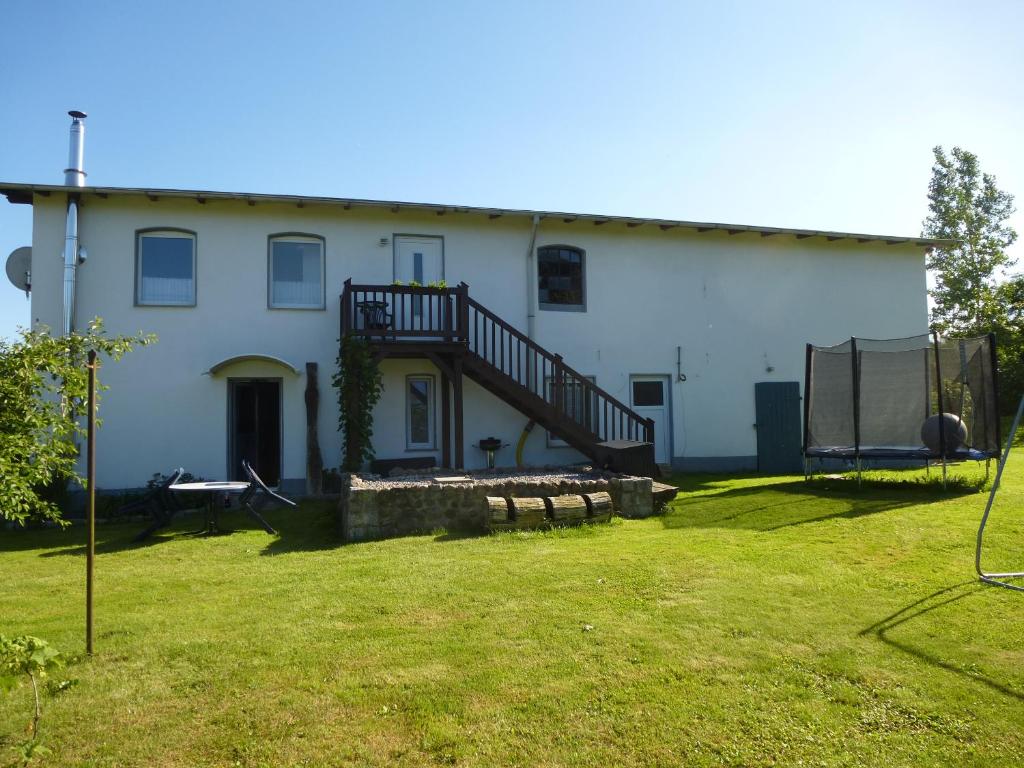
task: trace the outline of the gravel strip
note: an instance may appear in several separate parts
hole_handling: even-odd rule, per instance
[[[352,487],[379,490],[398,488],[425,487],[444,485],[473,485],[480,486],[499,485],[511,482],[530,483],[558,483],[563,481],[578,482],[598,480],[610,478],[610,474],[584,466],[574,469],[550,467],[460,471],[435,469],[406,472],[385,478],[377,475],[368,474],[352,475]],[[464,482],[453,481],[437,483],[437,479],[446,477],[468,479]]]

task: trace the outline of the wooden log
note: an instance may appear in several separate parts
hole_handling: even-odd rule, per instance
[[[587,505],[583,497],[578,495],[561,495],[553,497],[547,497],[545,501],[549,515],[555,523],[560,523],[581,521],[587,518]]]
[[[517,528],[529,528],[538,527],[544,524],[546,519],[546,506],[543,498],[513,498],[509,500],[511,507],[512,516]]]
[[[612,499],[609,493],[605,492],[597,492],[582,495],[585,501],[587,506],[588,517],[596,517],[605,515],[610,517],[613,507]]]
[[[306,488],[307,494],[315,496],[321,495],[323,484],[323,463],[318,438],[318,421],[319,395],[317,378],[318,364],[314,362],[306,362],[306,389],[304,394],[306,409],[306,451],[307,455]]]
[[[493,497],[487,496],[486,501],[488,509],[488,518],[491,523],[506,523],[511,521],[509,504],[507,499],[503,497]]]

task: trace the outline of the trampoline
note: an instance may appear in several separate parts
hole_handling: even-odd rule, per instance
[[[810,475],[810,459],[854,461],[859,473],[863,461],[941,461],[944,472],[947,461],[984,460],[1001,456],[996,377],[996,349],[994,335],[960,339],[940,339],[935,333],[906,338],[884,340],[853,338],[832,347],[806,346],[804,437],[805,475]]]

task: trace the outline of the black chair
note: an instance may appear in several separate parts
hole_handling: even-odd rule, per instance
[[[257,474],[247,460],[242,460],[242,467],[249,479],[251,485],[241,494],[238,504],[260,523],[268,533],[273,534],[278,532],[259,514],[262,508],[272,501],[296,508],[296,503],[272,491]]]
[[[363,301],[356,304],[357,308],[363,317],[363,328],[369,330],[386,330],[390,328],[392,323],[393,317],[388,311],[388,306],[386,302],[380,301]]]
[[[152,523],[136,536],[132,541],[139,542],[147,538],[159,529],[168,526],[175,512],[180,511],[179,505],[169,488],[179,480],[184,473],[183,468],[178,468],[144,495],[141,499],[124,505],[119,510],[119,514],[124,515],[142,513],[148,513],[152,518]]]

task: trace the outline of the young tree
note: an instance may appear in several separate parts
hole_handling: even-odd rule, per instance
[[[955,146],[948,157],[941,147],[935,147],[931,182],[929,188],[929,215],[924,223],[923,236],[955,240],[951,245],[936,249],[929,256],[926,267],[934,272],[935,286],[930,292],[933,301],[932,326],[942,334],[973,336],[992,332],[996,334],[1002,408],[1004,412],[1015,409],[1024,387],[1024,279],[1019,275],[1007,277],[1006,270],[1015,264],[1005,250],[1017,239],[1017,233],[1006,221],[1014,211],[1014,196],[998,189],[994,176],[981,172],[976,155]]]
[[[97,318],[89,324],[87,331],[56,338],[44,330],[22,331],[22,339],[13,343],[0,339],[0,517],[23,524],[30,519],[38,518],[61,522],[61,509],[43,495],[43,489],[52,484],[84,480],[74,472],[78,453],[74,440],[84,436],[85,427],[77,417],[85,408],[87,389],[86,357],[90,349],[117,361],[135,345],[147,345],[155,339],[151,336],[123,336],[111,338],[104,335],[101,321]]]
[[[933,300],[932,325],[941,333],[972,335],[988,332],[1000,321],[1002,309],[999,301],[997,280],[1013,262],[1005,251],[1016,239],[1018,233],[1005,222],[1014,211],[1013,196],[998,189],[993,175],[982,173],[976,155],[955,146],[948,157],[940,145],[933,149],[935,158],[929,190],[929,217],[924,221],[923,235],[932,238],[957,240],[955,244],[935,249],[929,256],[927,267],[934,272],[935,288],[930,292]]]
[[[1024,390],[1024,275],[1016,275],[997,286],[997,299],[1000,309],[1000,314],[992,330],[996,333],[1001,395],[1000,402],[1004,414],[1014,413]]]

